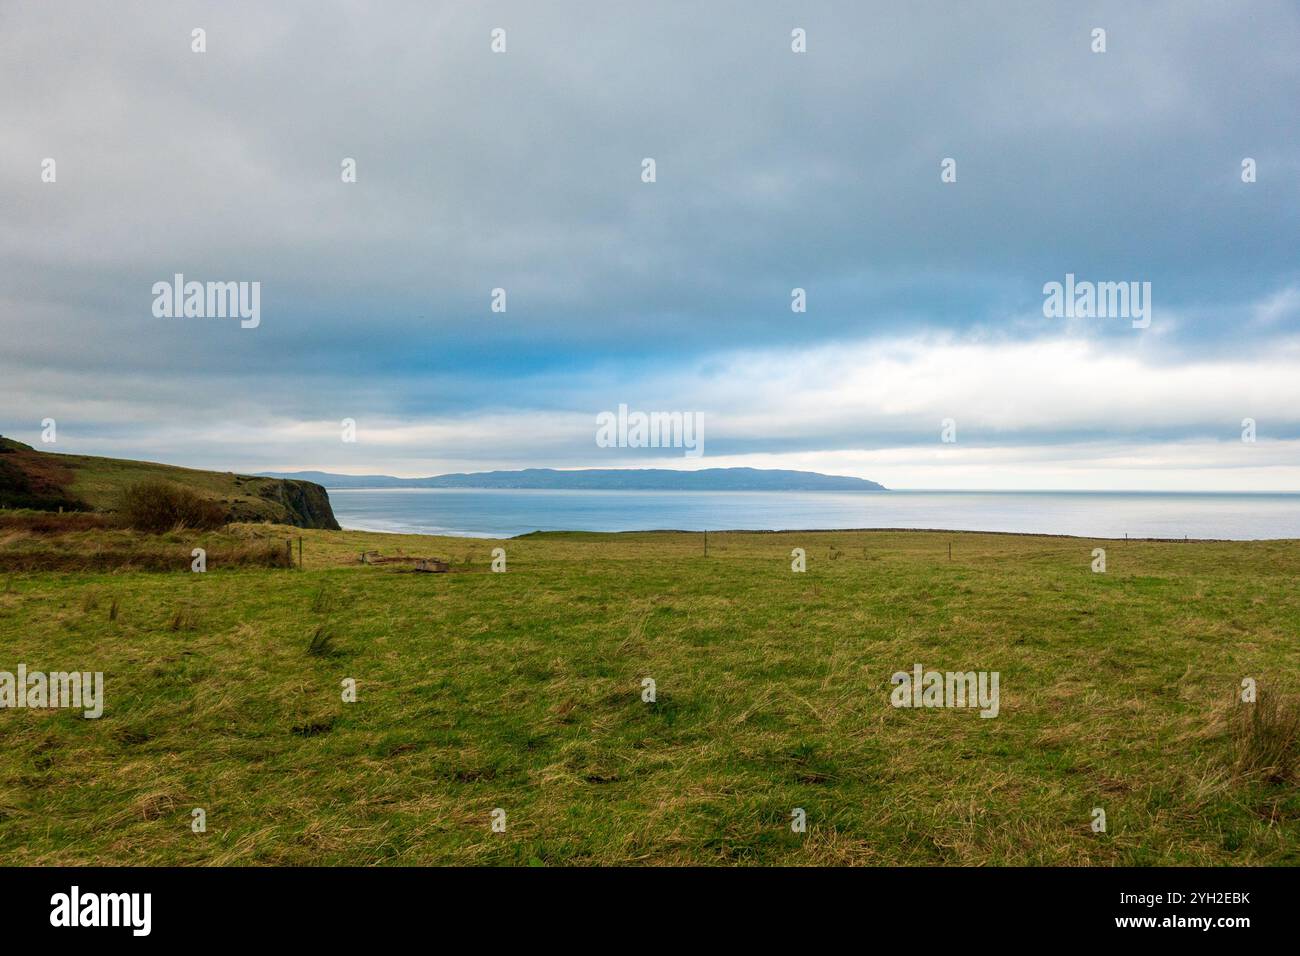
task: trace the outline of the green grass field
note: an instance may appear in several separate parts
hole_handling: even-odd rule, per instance
[[[1252,771],[1242,763],[1243,677],[1289,707],[1300,684],[1300,542],[1166,543],[926,532],[741,533],[701,534],[542,534],[502,542],[247,526],[244,536],[305,537],[305,570],[254,568],[101,573],[22,572],[0,576],[0,670],[103,670],[107,703],[98,721],[64,710],[0,710],[0,862],[7,864],[1300,864],[1300,795],[1293,769]],[[1000,672],[1001,713],[890,707],[890,675],[921,662],[927,669]],[[425,575],[356,562],[361,550],[449,558],[453,573]],[[491,548],[506,549],[507,573],[490,573]],[[791,548],[807,549],[807,573],[791,573]],[[1107,549],[1107,573],[1091,573],[1092,550]],[[206,833],[191,832],[192,809],[206,810]],[[343,679],[356,679],[358,701],[341,701]],[[806,810],[807,832],[791,832],[793,809]],[[1106,833],[1091,829],[1095,807],[1106,811]],[[641,700],[645,677],[656,681],[656,702]],[[492,831],[493,809],[506,811],[505,832]]]

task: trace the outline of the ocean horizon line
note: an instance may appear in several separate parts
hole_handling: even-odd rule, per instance
[[[773,494],[860,495],[874,496],[884,494],[976,494],[999,495],[1088,495],[1155,496],[1300,497],[1300,491],[1272,490],[1185,490],[1119,489],[1014,489],[906,488],[887,487],[879,490],[814,489],[694,489],[672,488],[545,488],[473,486],[437,487],[349,486],[321,485],[329,492],[499,492],[505,493],[538,492],[566,494],[610,493],[615,494],[697,494],[720,495],[745,494],[762,495]]]

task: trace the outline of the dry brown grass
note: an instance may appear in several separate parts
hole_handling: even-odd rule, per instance
[[[290,568],[293,560],[282,539],[206,534],[178,531],[159,536],[124,530],[71,530],[58,533],[41,533],[17,529],[0,533],[0,572],[41,572],[190,571],[193,548],[200,547],[206,550],[208,569],[240,567]]]
[[[0,530],[24,532],[37,534],[63,533],[108,528],[113,525],[113,519],[108,515],[90,512],[47,512],[21,510],[17,511],[0,511]]]

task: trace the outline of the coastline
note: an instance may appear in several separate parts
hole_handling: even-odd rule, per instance
[[[358,530],[505,539],[537,531],[622,532],[626,531],[749,532],[900,530],[1013,534],[1106,540],[1287,540],[1300,538],[1300,494],[1220,493],[893,492],[889,493],[660,491],[598,490],[345,489],[329,496],[339,524]]]

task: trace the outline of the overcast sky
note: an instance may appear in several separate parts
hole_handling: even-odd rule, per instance
[[[40,446],[42,419],[57,420],[56,450],[242,471],[313,469],[408,476],[512,467],[791,467],[867,477],[891,487],[1300,490],[1300,13],[1295,2],[993,3],[730,2],[116,3],[3,0],[0,28],[0,432]],[[596,415],[618,407],[697,414],[704,420],[705,454],[596,446]],[[1151,282],[1150,327],[1121,318],[1045,318],[1043,285],[1072,273],[1086,281]],[[179,272],[188,280],[261,282],[261,320],[155,317],[152,287]],[[791,312],[794,287],[806,289],[807,312]],[[956,183],[940,181],[943,159],[956,159]],[[807,53],[791,51],[793,29],[806,30]],[[492,289],[506,289],[506,312],[491,311]],[[941,442],[942,419],[955,420],[957,442]],[[1257,442],[1242,442],[1242,419],[1256,420]],[[343,159],[356,159],[357,182],[342,182]],[[342,442],[342,419],[356,420],[356,443]],[[1258,181],[1242,182],[1243,159],[1255,160]],[[206,30],[206,53],[192,52],[194,28]],[[644,158],[656,160],[656,182],[641,181]],[[506,53],[492,52],[493,29],[505,30]],[[1093,28],[1105,29],[1106,52],[1094,52]]]

